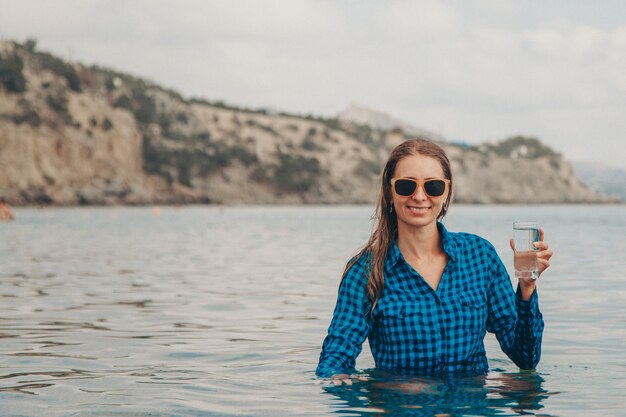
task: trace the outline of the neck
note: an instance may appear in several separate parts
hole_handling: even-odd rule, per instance
[[[423,227],[411,227],[404,224],[398,225],[398,247],[402,253],[418,259],[430,257],[441,253],[441,238],[436,223],[435,222]]]

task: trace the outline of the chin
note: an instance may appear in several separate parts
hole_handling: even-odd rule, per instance
[[[423,215],[412,215],[410,214],[406,216],[402,216],[402,218],[398,218],[398,220],[408,225],[413,226],[425,226],[437,221],[436,216],[431,212]]]

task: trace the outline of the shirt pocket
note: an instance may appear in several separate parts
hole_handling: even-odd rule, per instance
[[[460,315],[459,320],[461,324],[462,328],[472,333],[484,333],[486,328],[486,323],[487,307],[485,297],[481,294],[469,293],[461,293],[457,295],[456,300]]]
[[[421,305],[411,302],[393,302],[381,305],[381,330],[388,349],[392,350],[408,348],[421,345],[426,337],[430,334],[431,324],[429,321],[429,316]]]

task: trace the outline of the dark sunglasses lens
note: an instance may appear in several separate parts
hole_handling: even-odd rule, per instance
[[[426,193],[430,196],[434,197],[441,196],[445,192],[446,184],[443,180],[430,180],[429,181],[425,181],[424,185],[424,189]]]
[[[395,181],[395,190],[398,195],[403,196],[409,196],[413,194],[418,184],[414,181],[406,179],[400,179]]]

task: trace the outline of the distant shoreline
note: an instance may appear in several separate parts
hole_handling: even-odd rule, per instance
[[[346,113],[331,118],[281,113],[264,108],[254,110],[198,99],[186,99],[178,92],[159,86],[145,79],[105,68],[72,63],[36,49],[36,43],[0,41],[0,59],[13,64],[9,73],[15,82],[0,87],[0,102],[9,103],[0,115],[0,147],[2,151],[2,169],[0,173],[0,196],[13,206],[77,206],[206,204],[211,205],[314,205],[373,204],[377,199],[381,172],[386,157],[397,144],[417,136],[439,142],[446,152],[455,176],[454,201],[467,204],[618,204],[625,197],[614,198],[595,191],[577,176],[571,164],[558,152],[534,137],[517,135],[494,142],[472,145],[461,142],[449,142],[426,131],[415,132],[411,126],[396,126],[397,120],[380,126],[376,111],[366,110],[367,118],[358,120]],[[600,184],[613,184],[606,179]]]
[[[93,204],[57,205],[53,204],[41,205],[12,205],[13,209],[33,208],[37,209],[58,208],[151,208],[156,207],[175,208],[198,207],[234,208],[257,207],[360,207],[375,206],[374,201],[370,204],[366,203],[342,203],[340,204],[332,203],[327,204],[323,203],[282,203],[261,203],[257,204],[247,203],[218,203],[204,204],[200,203],[182,204],[165,203],[143,204]],[[527,206],[550,206],[554,207],[559,206],[626,206],[626,201],[616,201],[614,202],[566,202],[544,203],[480,203],[454,202],[453,207],[463,206],[478,207],[488,207],[499,206],[504,207]]]

